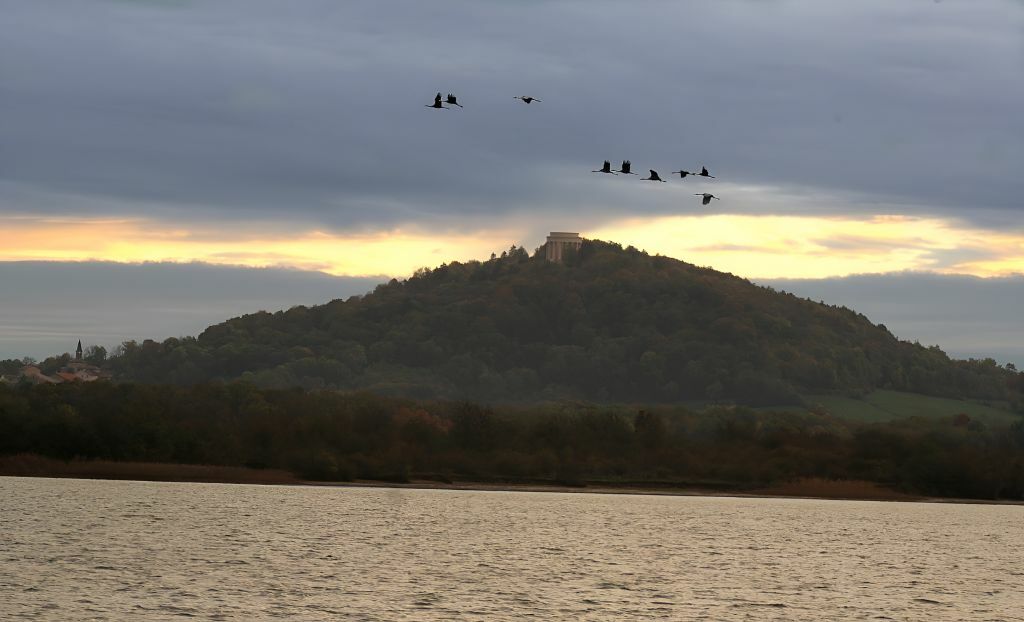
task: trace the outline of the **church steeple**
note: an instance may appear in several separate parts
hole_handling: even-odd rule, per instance
[[[75,359],[79,361],[81,361],[82,360],[83,352],[81,341],[82,340],[79,340],[77,346]]]

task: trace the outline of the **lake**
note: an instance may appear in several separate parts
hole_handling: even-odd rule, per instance
[[[7,620],[170,620],[191,617],[207,620],[633,620],[1024,620],[1024,507],[1012,506],[771,499],[161,483],[0,477],[0,618]]]

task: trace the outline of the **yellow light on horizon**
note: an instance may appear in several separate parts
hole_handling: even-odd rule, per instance
[[[719,214],[704,216],[674,216],[651,219],[632,219],[587,232],[586,237],[610,240],[643,248],[649,252],[657,253],[751,278],[818,278],[915,270],[993,276],[1024,273],[1024,233],[1000,233],[969,228],[946,219],[883,215],[860,219],[847,217],[759,216]],[[989,257],[973,261],[949,260],[959,253]]]
[[[126,263],[157,262],[194,262],[251,267],[288,267],[319,271],[335,275],[407,275],[419,268],[457,260],[464,261],[489,256],[494,250],[507,247],[509,238],[507,232],[487,232],[480,234],[431,235],[398,230],[361,234],[336,235],[314,230],[295,235],[275,235],[269,232],[239,233],[219,239],[210,231],[191,232],[180,228],[164,229],[156,223],[125,220],[88,222],[22,222],[0,228],[0,261],[31,260],[111,261]]]
[[[583,232],[584,237],[613,241],[751,278],[814,278],[911,270],[995,276],[1024,272],[1024,232],[999,232],[969,227],[954,220],[885,215],[864,218],[808,216],[759,216],[719,214],[626,219]],[[523,240],[527,232],[506,227],[476,232],[438,232],[404,229],[366,233],[311,231],[295,233],[269,231],[266,226],[224,231],[214,228],[176,226],[140,219],[60,219],[0,218],[0,260],[91,260],[125,262],[195,262],[252,267],[291,267],[341,275],[406,276],[419,268],[454,261],[485,259],[494,251],[507,248],[510,240]],[[544,240],[522,242],[530,250]]]

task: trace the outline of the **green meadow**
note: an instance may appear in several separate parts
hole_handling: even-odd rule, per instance
[[[1020,418],[997,402],[986,404],[979,402],[935,397],[912,393],[887,390],[875,390],[858,399],[833,395],[807,395],[807,402],[812,405],[819,404],[831,414],[848,420],[862,422],[884,422],[915,417],[930,419],[949,418],[962,413],[967,415],[973,420],[978,420],[988,424],[1008,424]]]

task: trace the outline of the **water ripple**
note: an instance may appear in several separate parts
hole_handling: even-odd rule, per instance
[[[161,620],[190,618],[214,620],[480,620],[643,619],[686,620],[1024,620],[1020,586],[1024,507],[681,497],[252,486],[0,478],[0,618],[43,620]]]

